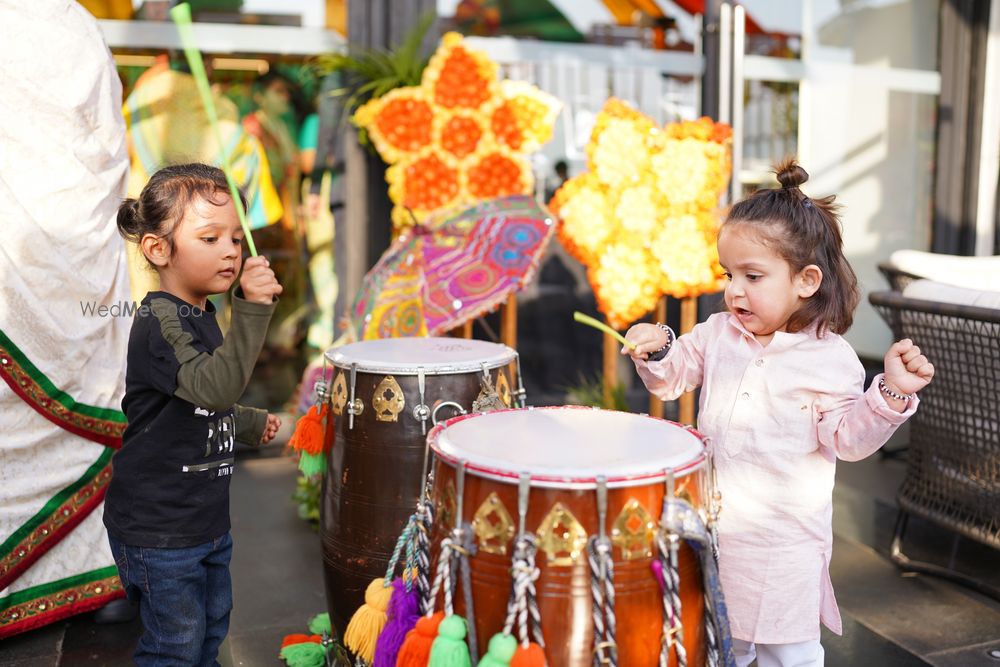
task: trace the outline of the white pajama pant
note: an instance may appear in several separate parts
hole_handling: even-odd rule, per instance
[[[824,667],[824,650],[819,639],[796,643],[780,644],[756,644],[733,638],[732,643],[735,660],[738,667],[748,667],[756,657],[758,667]]]

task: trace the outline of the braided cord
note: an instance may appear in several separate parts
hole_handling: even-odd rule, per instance
[[[707,592],[705,593],[705,606],[706,612],[704,616],[707,649],[706,662],[706,667],[719,667],[719,659],[718,642],[715,625],[714,614],[712,613],[713,603]]]
[[[411,515],[406,525],[398,538],[391,556],[388,563],[384,580],[384,587],[390,587],[396,566],[405,545],[409,549],[407,545],[413,534],[416,522],[416,515]]]
[[[669,651],[672,646],[677,654],[678,667],[687,667],[687,656],[684,644],[682,620],[681,616],[682,608],[680,594],[680,581],[678,563],[679,535],[671,534],[665,537],[662,533],[657,536],[657,544],[660,558],[663,569],[664,583],[664,634],[660,658],[660,666],[665,667],[669,658]]]
[[[535,563],[535,555],[538,547],[532,534],[521,534],[515,543],[511,569],[512,579],[512,588],[508,603],[503,632],[507,636],[513,633],[515,622],[518,626],[518,635],[521,645],[526,647],[532,639],[541,647],[545,646],[541,630],[541,617],[537,602],[535,583],[541,573]]]
[[[592,536],[588,542],[587,548],[588,554],[588,560],[591,572],[591,584],[593,627],[593,666],[598,667],[603,661],[603,650],[601,646],[604,640],[605,632],[603,609],[604,608],[603,589],[600,583],[600,572],[595,549],[596,536]]]
[[[594,632],[594,651],[593,659],[594,665],[607,665],[617,667],[616,627],[613,561],[611,557],[611,544],[608,538],[595,535],[588,540],[587,550],[591,574],[591,585]]]
[[[452,595],[452,576],[450,564],[453,553],[452,547],[453,543],[451,537],[445,537],[441,543],[441,550],[436,573],[429,595],[430,604],[425,612],[425,616],[432,616],[434,603],[443,585],[445,596],[445,613],[449,616],[453,614]]]
[[[416,553],[418,588],[421,594],[420,603],[423,615],[430,615],[433,611],[434,598],[431,594],[429,582],[430,574],[430,543],[429,536],[433,520],[433,509],[430,501],[425,501],[417,509],[418,518],[416,525],[417,530],[416,537],[417,546]]]
[[[526,594],[528,609],[532,623],[532,635],[534,642],[544,649],[545,645],[541,624],[541,616],[537,601],[537,596],[535,583],[539,577],[540,571],[536,565],[537,543],[533,532],[522,536],[526,567],[530,575],[526,587]],[[526,647],[528,642],[527,638],[522,638],[522,642]]]

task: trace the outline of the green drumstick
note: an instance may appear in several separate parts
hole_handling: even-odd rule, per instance
[[[223,141],[216,111],[203,61],[194,38],[190,5],[182,2],[170,10],[170,15],[178,30],[181,43],[211,126],[212,126],[221,155],[221,162],[229,187],[231,196],[239,217],[251,255],[256,257],[257,253],[235,180],[232,176],[232,168]]]
[[[625,346],[634,351],[636,346],[614,329],[602,322],[575,310],[573,316],[575,321],[582,323],[600,330],[612,336]]]

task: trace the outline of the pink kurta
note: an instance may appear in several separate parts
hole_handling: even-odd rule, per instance
[[[864,371],[855,352],[841,336],[830,333],[819,339],[813,329],[794,334],[777,332],[768,346],[762,346],[734,317],[726,313],[714,315],[677,340],[667,357],[657,362],[636,361],[637,371],[649,390],[665,401],[701,385],[698,430],[711,439],[722,499],[719,529],[721,583],[728,607],[732,635],[742,640],[768,644],[800,642],[820,638],[820,622],[840,635],[841,621],[828,571],[832,547],[832,495],[836,458],[857,461],[875,452],[916,409],[916,398],[903,414],[887,406],[874,381],[868,392],[863,392]]]

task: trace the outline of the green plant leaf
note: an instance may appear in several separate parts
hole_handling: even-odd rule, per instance
[[[435,17],[433,13],[426,13],[411,29],[401,44],[392,49],[351,49],[346,53],[323,54],[315,59],[314,67],[324,75],[336,72],[344,74],[347,81],[344,86],[331,92],[332,96],[344,98],[347,115],[352,115],[357,108],[371,99],[380,97],[395,88],[419,85],[429,59],[420,57],[420,48],[428,31],[433,24]]]

